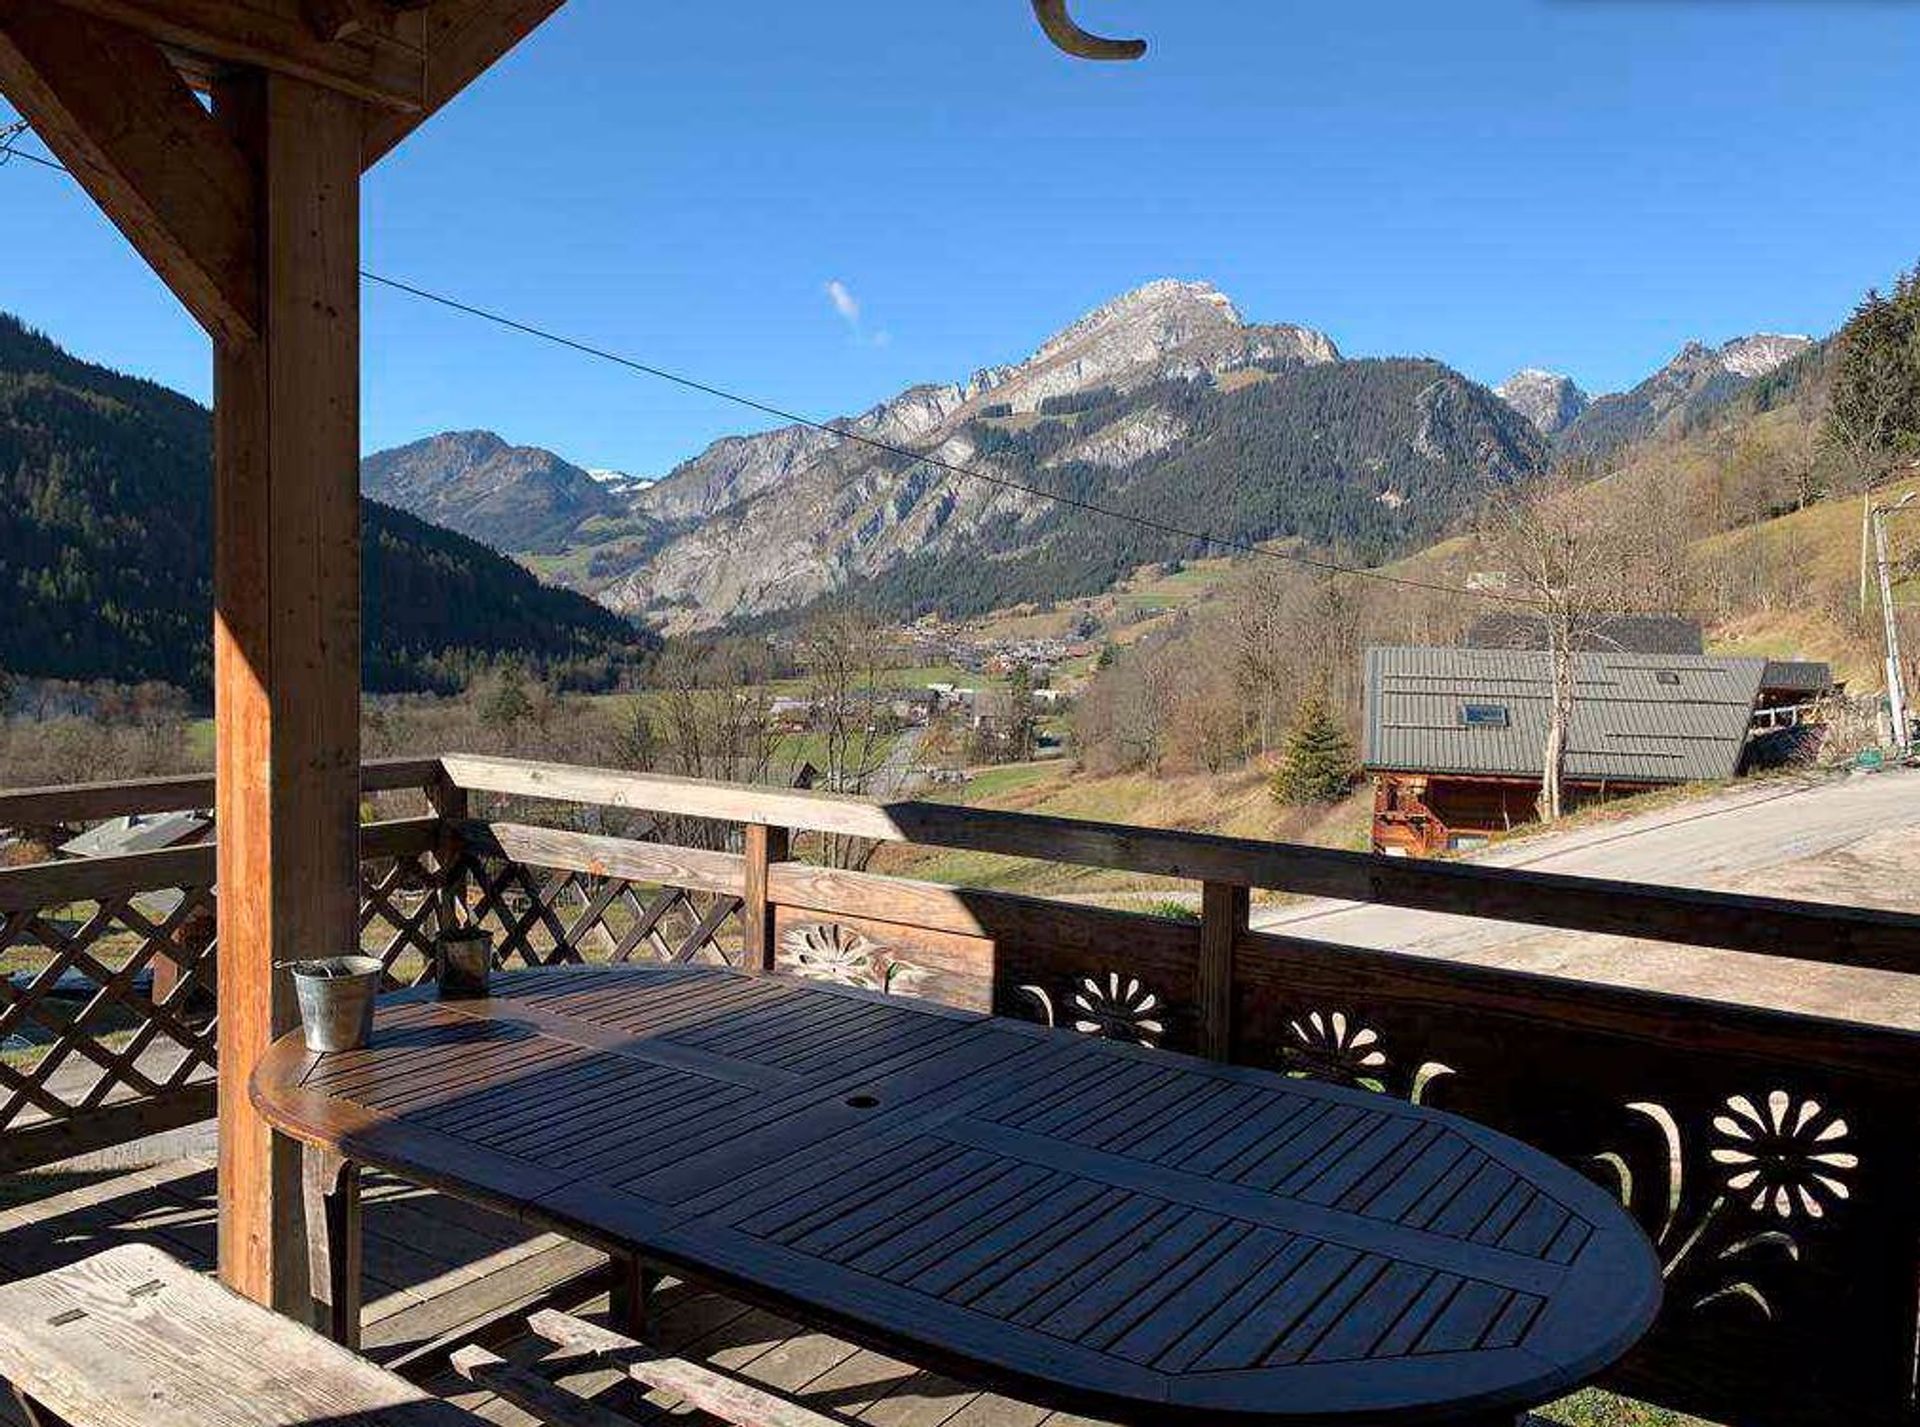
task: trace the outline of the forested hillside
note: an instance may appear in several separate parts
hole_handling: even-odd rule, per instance
[[[8,316],[0,315],[0,602],[0,667],[17,674],[68,679],[161,680],[204,695],[211,673],[211,424],[206,408],[166,388],[80,361]],[[503,657],[521,659],[571,682],[606,680],[614,663],[642,653],[653,642],[625,621],[577,595],[541,586],[530,574],[479,544],[373,502],[364,502],[364,677],[372,691],[457,687],[475,666]]]

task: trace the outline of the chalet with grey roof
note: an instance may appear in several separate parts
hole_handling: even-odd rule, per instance
[[[1366,652],[1364,765],[1375,781],[1374,848],[1383,852],[1424,855],[1477,846],[1496,834],[1533,820],[1540,789],[1551,689],[1550,657],[1544,650],[1376,646]],[[1576,653],[1576,689],[1564,769],[1568,799],[1573,806],[1662,786],[1732,779],[1744,768],[1756,710],[1763,707],[1769,664],[1767,659],[1676,653],[1590,651]],[[1825,678],[1807,670],[1804,682],[1826,684]]]

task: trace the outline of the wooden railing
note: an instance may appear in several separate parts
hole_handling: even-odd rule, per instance
[[[365,937],[401,984],[426,976],[432,933],[447,916],[489,926],[503,965],[644,959],[721,961],[881,989],[1406,1097],[1471,1116],[1550,1150],[1609,1186],[1642,1222],[1668,1267],[1669,1301],[1656,1331],[1613,1380],[1621,1390],[1726,1424],[1913,1423],[1920,1268],[1920,1034],[1738,1004],[1738,987],[1713,1000],[1348,947],[1257,931],[1249,925],[1250,891],[1266,888],[1883,971],[1920,972],[1920,918],[1876,911],[1450,864],[1425,864],[1260,842],[915,803],[879,805],[851,798],[451,755],[396,782],[429,788],[436,816],[366,828]],[[1188,879],[1201,891],[1198,922],[820,867],[789,856],[812,833],[906,842]],[[211,854],[195,848],[103,872],[51,866],[0,873],[1,937],[17,940],[55,897],[95,896],[119,918],[134,884],[182,888],[205,902]],[[576,832],[609,810],[734,826],[721,851]],[[183,1026],[202,1071],[211,1048],[170,996],[154,996],[155,1042]],[[177,921],[147,921],[143,944],[171,946]],[[72,1122],[112,1109],[112,1093],[69,1106]],[[21,1129],[0,1116],[0,1164]],[[78,805],[106,809],[113,799],[88,789]]]

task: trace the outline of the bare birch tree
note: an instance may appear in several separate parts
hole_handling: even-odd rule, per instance
[[[892,645],[886,629],[871,617],[847,609],[823,614],[810,621],[799,634],[795,653],[805,671],[811,725],[826,765],[822,770],[830,791],[867,794],[894,754],[899,732],[890,707],[886,675]],[[876,845],[873,840],[823,833],[821,854],[828,866],[858,870],[871,861]]]
[[[1625,609],[1634,560],[1621,523],[1611,522],[1589,487],[1590,473],[1582,466],[1561,466],[1532,481],[1494,491],[1486,533],[1514,580],[1513,592],[1525,599],[1543,628],[1549,671],[1547,726],[1542,752],[1542,783],[1538,806],[1542,821],[1556,821],[1565,812],[1565,766],[1577,695],[1577,654],[1592,645],[1605,615]]]

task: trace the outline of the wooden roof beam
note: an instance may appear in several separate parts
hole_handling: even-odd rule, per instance
[[[363,163],[369,168],[561,8],[565,0],[436,0],[421,13],[425,26],[423,40],[426,62],[423,104],[413,113],[370,113],[363,145]]]
[[[0,88],[122,232],[216,340],[239,343],[257,334],[259,289],[255,233],[255,185],[247,158],[200,104],[150,38],[47,0],[0,0]]]
[[[224,67],[238,65],[291,75],[394,111],[419,111],[425,91],[424,19],[419,13],[368,0],[348,4],[348,0],[56,0],[65,9],[87,13],[133,29],[178,54],[182,71],[197,88],[207,88]]]

